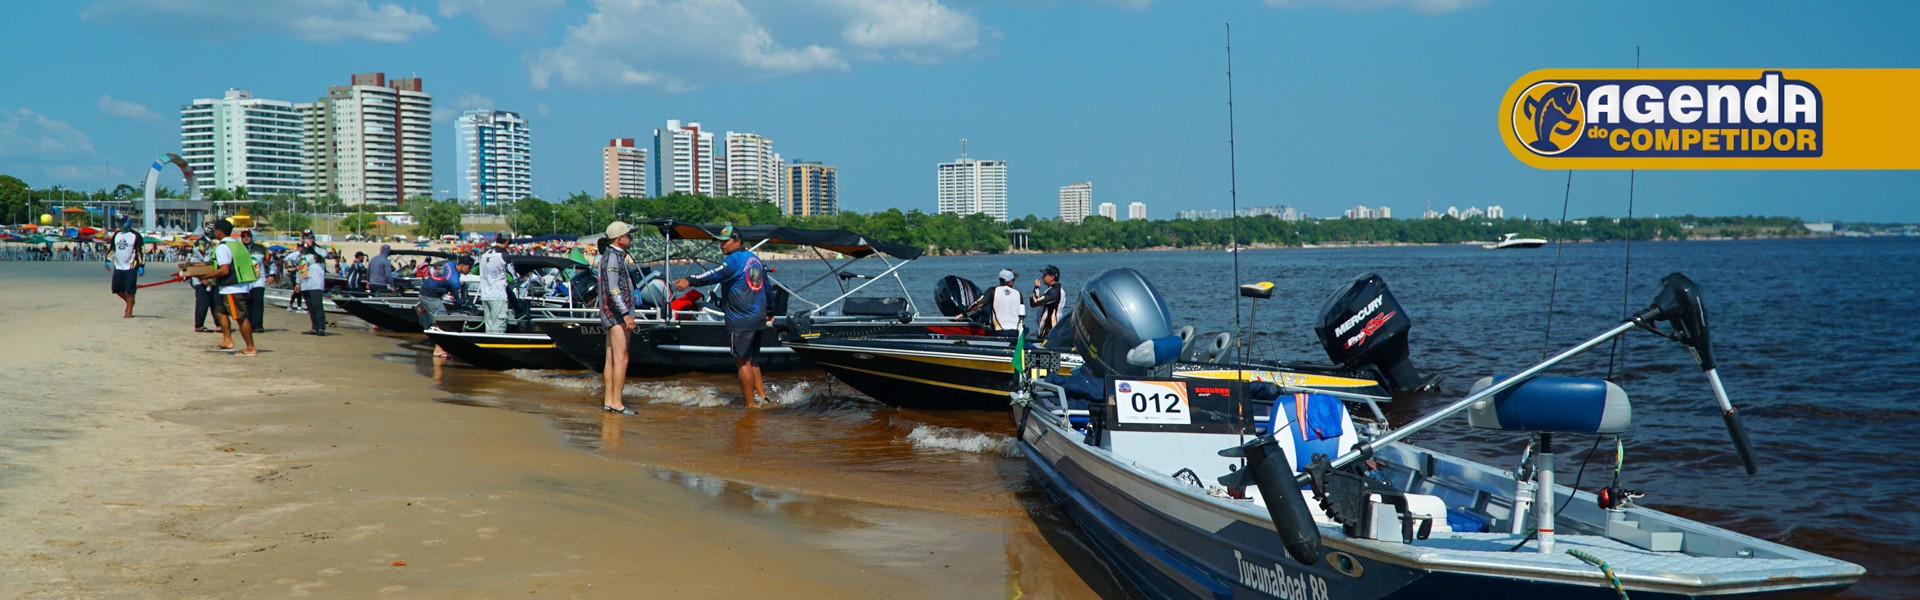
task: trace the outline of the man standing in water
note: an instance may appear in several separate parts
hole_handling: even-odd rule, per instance
[[[141,236],[129,227],[124,227],[111,238],[111,261],[112,276],[110,287],[112,292],[124,301],[125,307],[123,318],[132,318],[138,286],[138,276],[144,268],[144,260],[141,254]]]
[[[759,400],[767,397],[760,369],[756,363],[763,332],[768,328],[771,320],[767,307],[767,276],[765,267],[757,256],[745,249],[743,239],[731,225],[722,230],[724,259],[720,267],[690,278],[681,278],[674,282],[675,291],[681,291],[693,286],[725,284],[724,305],[725,320],[730,339],[730,348],[737,370],[747,408],[758,408]]]
[[[594,266],[601,322],[606,335],[606,348],[603,375],[604,388],[603,411],[626,415],[637,414],[630,408],[625,406],[623,400],[624,383],[627,369],[629,340],[635,327],[633,287],[626,251],[632,246],[631,226],[621,221],[614,221],[607,226],[604,237],[607,242]]]

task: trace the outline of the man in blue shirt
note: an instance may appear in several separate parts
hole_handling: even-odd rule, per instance
[[[754,361],[758,354],[763,332],[770,326],[767,297],[767,270],[757,256],[745,249],[743,240],[731,225],[722,230],[724,259],[719,267],[691,278],[680,278],[674,282],[675,291],[682,291],[691,286],[725,285],[724,310],[726,326],[730,339],[730,349],[736,365],[747,408],[758,408],[759,400],[767,396],[759,367]]]
[[[418,294],[420,299],[417,311],[420,317],[420,323],[423,329],[434,328],[436,318],[445,312],[445,299],[450,298],[457,302],[462,289],[461,276],[470,272],[474,264],[473,258],[469,256],[461,256],[456,260],[449,260],[431,267],[429,275],[422,279]],[[449,353],[435,344],[434,357],[448,357]]]

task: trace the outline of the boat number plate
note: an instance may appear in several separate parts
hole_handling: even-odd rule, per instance
[[[1188,425],[1192,423],[1192,414],[1186,382],[1174,381],[1145,381],[1123,380],[1115,384],[1113,400],[1119,423],[1161,425]]]

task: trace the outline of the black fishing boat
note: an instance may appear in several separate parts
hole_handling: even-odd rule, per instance
[[[761,339],[760,364],[763,370],[795,370],[813,366],[785,345],[806,335],[833,336],[917,333],[980,334],[986,330],[964,318],[922,315],[897,275],[900,269],[922,255],[921,249],[870,239],[846,230],[819,230],[769,226],[743,226],[734,228],[753,249],[771,243],[811,249],[828,268],[827,273],[803,285],[790,286],[771,274],[770,313],[776,315],[771,327]],[[692,371],[732,372],[736,368],[730,355],[729,336],[719,312],[706,307],[673,311],[664,289],[676,276],[671,257],[699,256],[697,250],[661,257],[660,271],[640,283],[643,304],[629,348],[629,374]],[[604,330],[596,319],[535,319],[562,350],[589,368],[604,368]],[[658,219],[647,224],[655,228],[669,253],[675,253],[676,242],[717,247],[723,227]],[[899,286],[899,296],[854,296],[875,283],[890,280]],[[839,294],[820,302],[804,295],[827,280],[837,283]],[[877,274],[858,274],[849,269],[870,257],[886,267]],[[830,261],[822,250],[845,256],[850,260]]]
[[[530,273],[545,269],[555,269],[564,277],[569,271],[584,270],[586,266],[562,257],[508,254],[505,260],[516,276],[513,299],[514,318],[508,322],[505,332],[495,334],[485,333],[481,316],[464,311],[441,315],[435,320],[435,327],[423,332],[431,339],[455,358],[479,367],[497,370],[522,369],[575,369],[581,366],[557,347],[549,336],[533,323],[534,318],[566,318],[580,314],[590,314],[591,309],[576,309],[572,295],[547,294],[545,290],[532,290]]]

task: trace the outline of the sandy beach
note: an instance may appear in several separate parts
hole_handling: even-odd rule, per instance
[[[1021,514],[1019,531],[973,544],[1000,558],[982,567],[929,551],[920,559],[898,556],[898,540],[879,545],[821,540],[854,531],[756,509],[736,494],[694,492],[699,485],[568,443],[569,433],[538,414],[461,405],[421,372],[407,342],[341,326],[327,338],[294,334],[304,315],[270,314],[257,358],[213,350],[218,334],[191,333],[191,297],[182,283],[142,290],[134,319],[124,319],[98,265],[79,263],[0,263],[0,390],[0,590],[0,598],[443,597],[1080,597],[1092,595]],[[645,431],[593,410],[593,393],[581,392],[555,401],[576,425],[592,428],[601,449],[646,445]],[[958,539],[1007,526],[918,513],[898,518],[932,521]],[[1056,574],[1026,584],[1020,567]],[[855,510],[815,503],[814,512],[842,514]]]

